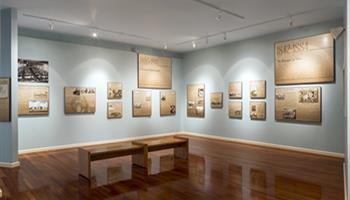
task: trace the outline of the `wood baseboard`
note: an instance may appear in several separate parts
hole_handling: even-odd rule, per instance
[[[16,162],[10,163],[6,163],[0,162],[0,168],[12,168],[19,167],[20,166],[20,162],[18,161]]]

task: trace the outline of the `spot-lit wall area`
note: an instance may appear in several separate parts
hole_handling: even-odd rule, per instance
[[[343,55],[344,45],[344,35],[336,40],[336,59],[336,83],[316,85],[322,87],[322,124],[292,123],[275,122],[275,114],[274,91],[276,87],[274,81],[274,43],[280,41],[288,40],[306,36],[329,32],[331,28],[342,25],[342,20],[337,21],[332,21],[307,27],[297,28],[292,30],[237,42],[230,44],[193,52],[185,55],[184,62],[185,84],[204,83],[206,88],[206,105],[205,118],[184,118],[183,129],[189,132],[201,133],[264,142],[343,153],[344,149],[345,130],[343,124],[345,123],[344,112],[344,88],[343,69],[344,59]],[[266,121],[254,121],[250,120],[249,111],[249,104],[250,100],[249,91],[249,80],[267,80],[266,93]],[[233,81],[243,81],[243,119],[230,119],[228,116],[228,84]],[[210,109],[210,92],[224,92],[224,109]],[[184,103],[184,110],[187,108]],[[182,100],[186,102],[186,97]]]

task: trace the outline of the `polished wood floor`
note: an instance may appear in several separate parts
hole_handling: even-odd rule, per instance
[[[190,153],[189,162],[174,159],[170,150],[152,153],[150,159],[151,171],[148,177],[142,168],[132,167],[130,157],[125,157],[103,161],[99,161],[93,164],[93,180],[91,185],[83,178],[78,177],[78,166],[77,149],[24,155],[20,157],[21,167],[17,169],[0,169],[0,187],[2,191],[2,199],[54,200],[95,199],[117,200],[140,199],[189,200],[198,199],[213,200],[217,199],[266,200],[344,200],[343,169],[343,159],[338,159],[246,145],[196,138],[190,138]]]

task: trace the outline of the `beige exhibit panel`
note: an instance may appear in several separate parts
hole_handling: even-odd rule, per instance
[[[18,115],[21,116],[42,115],[49,115],[49,86],[24,85],[19,85],[18,90]]]
[[[174,91],[161,91],[160,94],[160,115],[163,116],[171,116],[176,115],[176,92]]]
[[[250,116],[251,120],[265,120],[266,118],[266,103],[262,101],[251,101],[250,104]]]
[[[65,87],[64,89],[65,101],[65,113],[68,114],[88,114],[95,113],[96,109],[96,89],[94,88],[82,87]]]
[[[152,92],[150,91],[133,90],[133,117],[150,117],[152,114]]]
[[[110,100],[118,99],[122,99],[122,83],[116,82],[108,82],[107,87],[107,98]]]
[[[281,42],[277,42],[275,45],[275,80],[277,85],[290,84],[322,83],[335,82],[334,55],[334,40],[331,34],[327,33],[328,34],[323,34],[299,39]]]
[[[250,81],[250,95],[251,99],[265,99],[266,97],[266,81],[264,80],[257,80],[253,81]]]
[[[229,99],[241,99],[242,97],[242,82],[240,81],[235,81],[237,82],[233,82],[229,83],[228,94],[229,92]]]
[[[11,93],[11,88],[10,84],[11,84],[10,78],[0,78],[0,122],[10,122],[11,120],[11,107],[10,103]]]
[[[230,101],[229,104],[229,118],[236,119],[242,119],[242,102],[240,101]]]
[[[276,88],[275,93],[275,116],[277,121],[284,121],[307,122],[321,122],[321,101],[322,97],[321,92],[321,87],[299,87],[297,88]]]
[[[187,86],[187,116],[189,117],[193,117],[204,118],[205,114],[205,85],[203,84],[193,84]]]
[[[123,103],[121,102],[107,102],[107,118],[110,119],[118,119],[123,117]]]
[[[214,92],[212,93],[211,94],[211,108],[216,109],[223,108],[223,93],[221,92]]]
[[[140,88],[159,89],[171,89],[172,87],[172,59],[169,57],[164,57],[154,56],[142,54],[138,54],[138,87]]]

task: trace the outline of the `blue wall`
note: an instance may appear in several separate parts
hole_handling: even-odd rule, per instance
[[[177,115],[174,117],[160,117],[159,110],[159,90],[153,90],[152,109],[152,117],[148,118],[132,118],[132,90],[137,88],[137,54],[132,52],[68,43],[20,36],[19,39],[19,58],[36,59],[49,61],[50,109],[50,115],[41,117],[19,117],[19,150],[43,147],[117,139],[151,134],[175,132],[180,131],[182,111],[181,106],[183,84],[182,81],[182,63],[181,59],[173,58],[173,90],[177,91],[177,100],[178,104]],[[97,109],[95,114],[89,115],[64,115],[64,86],[77,86],[96,87],[97,91]],[[115,81],[123,83],[123,119],[118,119],[108,120],[106,115],[107,105],[107,81]]]
[[[322,84],[322,125],[317,125],[275,122],[274,113],[274,44],[275,42],[328,32],[332,28],[343,24],[341,20],[337,20],[311,26],[298,28],[291,30],[250,39],[212,48],[196,51],[185,55],[184,60],[184,72],[186,84],[198,83],[205,83],[206,89],[206,115],[205,119],[197,119],[184,117],[183,129],[190,132],[203,133],[221,136],[300,147],[343,153],[345,150],[344,139],[345,141],[344,94],[343,72],[344,56],[344,36],[338,39],[336,43],[336,83],[332,84]],[[251,121],[249,115],[249,80],[267,80],[267,117],[266,121]],[[228,119],[228,83],[232,81],[243,81],[243,120]],[[210,92],[220,91],[224,92],[224,108],[220,110],[210,108]],[[186,101],[185,96],[182,101]]]

